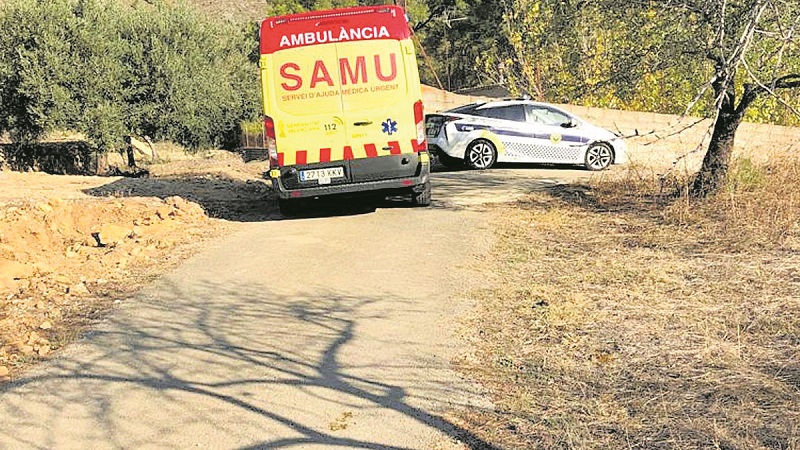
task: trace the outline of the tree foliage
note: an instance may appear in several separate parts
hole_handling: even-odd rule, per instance
[[[164,4],[129,7],[102,0],[11,0],[0,7],[0,103],[0,133],[8,131],[15,140],[34,140],[53,130],[71,130],[84,133],[100,149],[119,148],[124,136],[132,133],[148,135],[156,139],[170,139],[190,147],[221,145],[233,137],[241,120],[255,116],[258,102],[255,68],[247,58],[253,45],[252,37],[237,26],[204,18],[186,7]]]
[[[452,39],[445,38],[459,27],[429,27],[426,42],[434,47],[440,62],[437,71],[447,68],[448,84],[471,83],[502,84],[515,94],[529,94],[540,100],[680,114],[689,113],[714,118],[711,137],[702,167],[692,186],[695,195],[706,195],[719,189],[725,179],[737,128],[744,119],[800,126],[800,38],[800,2],[795,0],[666,0],[658,2],[635,0],[468,0],[462,10],[469,19],[469,28],[480,36],[471,36],[466,31]],[[464,50],[453,60],[453,44]],[[460,69],[472,63],[473,73]]]
[[[670,0],[659,2],[643,2],[639,0],[428,0],[429,11],[440,12],[438,19],[425,23],[423,42],[433,60],[436,73],[452,89],[498,84],[504,85],[514,94],[528,94],[541,100],[678,114],[685,113],[687,105],[692,105],[691,114],[713,115],[715,102],[712,94],[697,97],[698,91],[714,74],[714,64],[706,56],[708,49],[718,44],[718,24],[728,27],[727,37],[733,36],[742,11],[747,10],[755,0],[722,1],[714,0]],[[769,70],[775,67],[776,60],[768,60],[783,46],[773,33],[789,32],[796,23],[798,3],[790,0],[774,0],[762,19],[757,52],[750,54],[750,69]],[[747,120],[800,125],[800,119],[788,108],[782,106],[792,95],[786,92],[777,92],[777,97],[763,96],[746,113]],[[796,35],[792,46],[783,47],[780,65],[792,72],[800,63]],[[735,83],[741,89],[748,78],[748,73],[739,73]],[[428,71],[422,71],[426,82],[435,84],[435,77]]]

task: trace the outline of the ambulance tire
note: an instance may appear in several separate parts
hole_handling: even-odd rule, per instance
[[[483,170],[491,168],[497,161],[498,155],[496,148],[491,142],[485,139],[477,139],[471,142],[467,147],[464,160],[466,165],[472,169]]]
[[[299,214],[302,210],[303,204],[300,200],[294,199],[278,199],[278,209],[282,216],[286,217],[290,217]]]
[[[432,189],[430,179],[424,183],[424,189],[420,192],[412,191],[412,204],[415,206],[420,206],[425,207],[431,205],[432,193]]]

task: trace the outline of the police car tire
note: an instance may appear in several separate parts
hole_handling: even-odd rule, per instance
[[[471,142],[467,147],[464,159],[465,164],[472,169],[484,170],[492,167],[497,161],[497,151],[494,145],[489,141],[485,139],[477,139]],[[483,167],[474,164],[471,160],[470,154],[475,151],[482,152],[488,151],[491,151],[491,161]]]
[[[587,170],[594,171],[600,171],[605,169],[614,161],[614,153],[612,148],[608,144],[602,143],[593,143],[587,150],[585,156],[585,166]],[[596,158],[600,158],[600,164],[595,164]]]
[[[428,206],[431,204],[432,196],[432,190],[430,181],[428,181],[424,184],[424,188],[422,192],[416,192],[412,191],[412,204],[416,206]]]

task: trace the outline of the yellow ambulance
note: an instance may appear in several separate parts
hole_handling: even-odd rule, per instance
[[[410,194],[413,204],[425,206],[431,202],[430,159],[425,138],[423,106],[415,51],[407,18],[402,8],[395,6],[370,6],[311,12],[267,18],[260,26],[260,74],[266,143],[270,159],[269,177],[278,196],[282,210],[293,209],[297,200],[327,195],[377,191],[387,195]]]

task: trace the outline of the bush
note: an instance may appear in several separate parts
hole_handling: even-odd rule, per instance
[[[239,121],[257,116],[258,103],[256,67],[248,58],[256,44],[248,32],[229,23],[207,19],[184,6],[174,6],[164,3],[128,7],[101,0],[11,0],[0,7],[0,111],[0,133],[7,132],[17,141],[34,141],[52,130],[72,130],[84,133],[99,150],[120,148],[124,136],[132,133],[146,135],[156,139],[169,139],[191,148],[223,145],[235,141]]]

